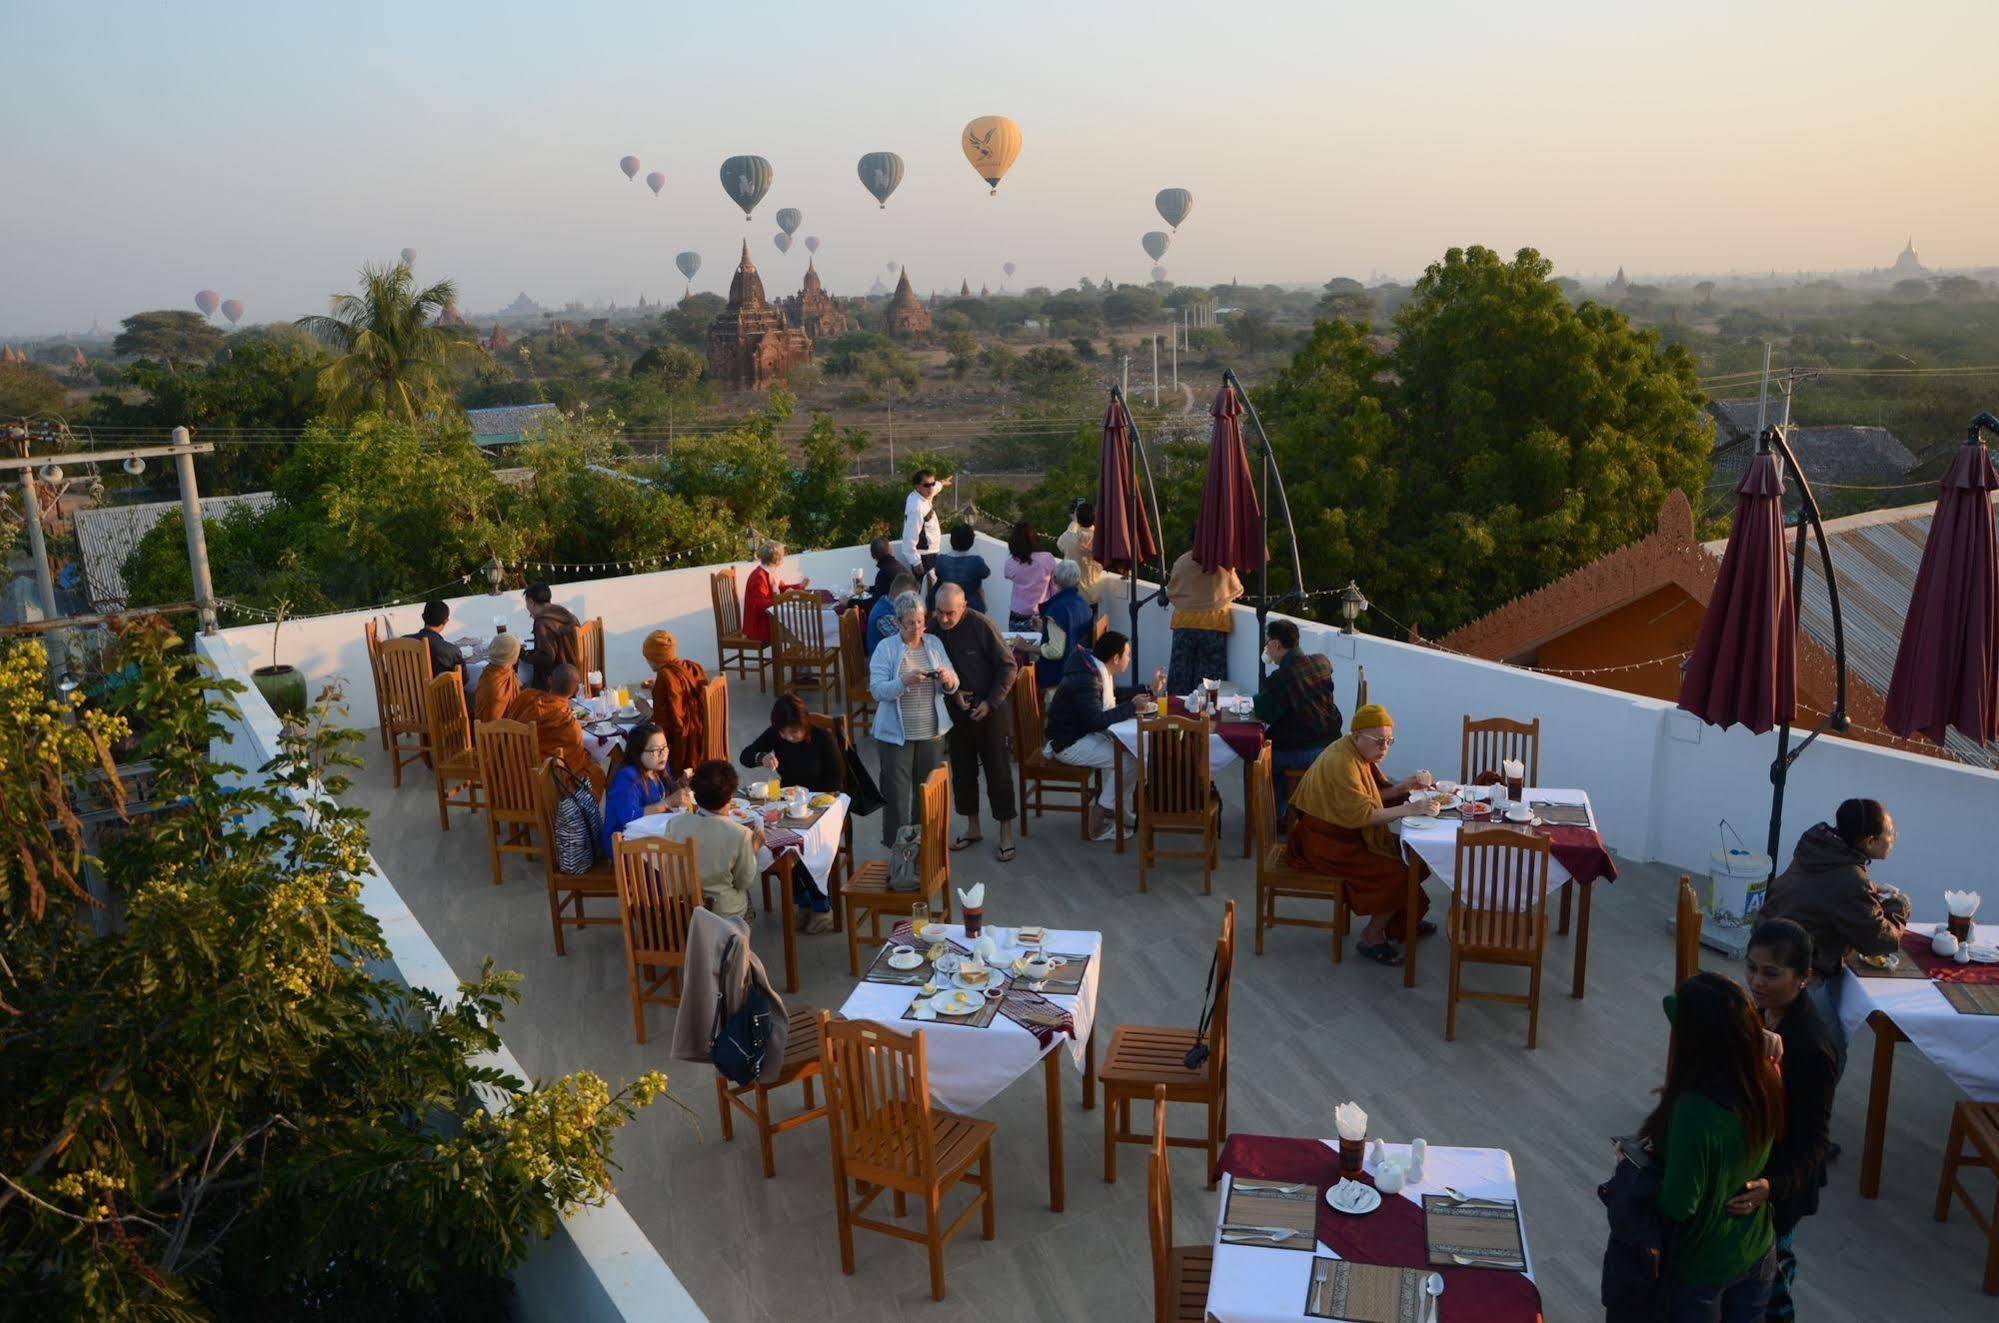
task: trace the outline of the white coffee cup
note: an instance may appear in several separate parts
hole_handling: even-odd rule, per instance
[[[1037,982],[1045,980],[1052,971],[1053,967],[1043,955],[1029,956],[1025,964],[1025,973],[1029,979]]]

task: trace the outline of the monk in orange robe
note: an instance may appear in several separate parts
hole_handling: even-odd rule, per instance
[[[503,719],[520,689],[517,665],[521,650],[521,641],[517,635],[507,633],[497,635],[486,648],[487,665],[480,675],[474,694],[473,712],[475,721],[484,722]]]
[[[507,709],[506,718],[530,725],[536,732],[538,760],[555,755],[578,778],[587,778],[592,761],[584,743],[583,730],[568,703],[581,686],[581,673],[564,663],[549,674],[549,689],[527,689],[520,691]]]
[[[1394,742],[1392,717],[1382,706],[1368,703],[1355,712],[1349,733],[1326,748],[1290,796],[1293,818],[1286,846],[1288,860],[1295,866],[1337,877],[1346,885],[1350,908],[1371,918],[1358,943],[1358,953],[1381,964],[1400,965],[1403,956],[1395,944],[1407,936],[1406,893],[1409,864],[1402,859],[1398,841],[1387,825],[1398,818],[1435,813],[1434,800],[1409,804],[1409,791],[1430,786],[1430,774],[1423,770],[1400,782],[1390,782],[1378,767]],[[1428,907],[1428,897],[1419,889],[1419,922]],[[1434,932],[1434,926],[1421,922],[1418,935]],[[1427,876],[1428,869],[1417,859],[1418,876]]]
[[[703,760],[706,746],[706,715],[703,693],[708,677],[701,664],[678,657],[676,638],[666,630],[654,630],[642,644],[644,659],[655,670],[651,688],[652,720],[667,736],[669,756],[675,766],[690,767]]]

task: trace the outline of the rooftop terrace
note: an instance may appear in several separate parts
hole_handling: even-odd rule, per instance
[[[1105,936],[1100,1022],[1193,1023],[1223,899],[1236,900],[1241,933],[1233,1003],[1230,1129],[1267,1134],[1329,1136],[1333,1103],[1358,1098],[1386,1137],[1510,1149],[1519,1174],[1523,1214],[1549,1322],[1593,1317],[1604,1222],[1593,1188],[1608,1172],[1607,1138],[1636,1126],[1662,1073],[1666,1032],[1658,1000],[1672,981],[1671,896],[1680,871],[1702,872],[1723,816],[1760,841],[1772,742],[1705,728],[1668,705],[1308,624],[1307,646],[1333,657],[1344,699],[1365,664],[1373,698],[1397,713],[1394,771],[1456,768],[1460,714],[1541,716],[1543,782],[1589,789],[1623,876],[1596,889],[1588,997],[1567,997],[1573,938],[1551,941],[1539,1050],[1525,1051],[1523,1012],[1476,1002],[1461,1007],[1457,1042],[1444,1043],[1442,939],[1426,943],[1418,986],[1360,960],[1332,966],[1322,934],[1279,929],[1252,955],[1253,872],[1240,853],[1240,781],[1223,775],[1222,866],[1204,897],[1195,864],[1163,862],[1148,895],[1137,894],[1135,855],[1078,842],[1070,819],[1035,820],[1011,866],[976,848],[953,859],[959,885],[985,881],[992,920],[1101,930]],[[588,1067],[616,1079],[663,1067],[699,1119],[656,1106],[620,1137],[620,1204],[704,1314],[715,1320],[938,1318],[948,1309],[991,1320],[1142,1320],[1151,1316],[1142,1149],[1126,1146],[1117,1185],[1102,1183],[1102,1114],[1083,1111],[1077,1077],[1065,1068],[1067,1211],[1048,1210],[1042,1087],[1030,1074],[981,1111],[998,1124],[998,1240],[961,1236],[946,1249],[949,1302],[931,1305],[921,1249],[869,1234],[857,1238],[857,1275],[840,1274],[825,1130],[817,1125],[777,1138],[777,1179],[762,1179],[752,1141],[720,1142],[708,1069],[668,1061],[666,1013],[654,1011],[652,1043],[633,1043],[617,930],[572,935],[567,958],[554,956],[539,873],[511,864],[505,886],[491,886],[483,831],[463,820],[441,835],[425,776],[395,792],[373,740],[349,798],[367,809],[386,901],[403,904],[451,967],[471,970],[488,954],[525,975],[525,999],[503,1028],[511,1054],[535,1076]],[[1954,1086],[1914,1051],[1901,1052],[1882,1198],[1865,1202],[1856,1194],[1867,1046],[1857,1041],[1833,1127],[1849,1156],[1834,1166],[1822,1210],[1800,1233],[1799,1302],[1806,1318],[1905,1317],[1912,1283],[1934,1283],[1933,1318],[1989,1318],[1991,1303],[1976,1292],[1978,1237],[1961,1213],[1939,1228],[1929,1215]],[[1914,893],[1918,916],[1941,913],[1940,890],[1982,870],[1980,823],[1999,787],[1994,773],[1829,739],[1794,768],[1785,841],[1847,794],[1878,794],[1896,809],[1902,844],[1881,873]],[[704,567],[558,588],[557,600],[606,621],[609,679],[636,679],[643,634],[664,625],[698,661],[714,658]],[[313,680],[347,677],[353,714],[372,713],[359,613],[287,625],[281,647]],[[841,937],[800,937],[801,1001],[837,1008],[852,987]],[[1195,1153],[1175,1153],[1176,1243],[1208,1241],[1216,1213]],[[209,647],[227,671],[262,658],[270,634],[232,630]],[[481,628],[496,613],[523,627],[518,595],[460,599],[453,610]],[[843,582],[865,553],[851,548],[802,558],[817,583]],[[760,728],[764,702],[740,681],[732,689],[736,748]],[[1141,629],[1145,668],[1166,657],[1165,616],[1150,611]],[[754,939],[767,964],[780,964],[777,919],[763,916]],[[1254,679],[1254,640],[1246,627],[1235,634],[1234,674]],[[551,1295],[524,1288],[523,1316],[551,1316]],[[670,1300],[639,1296],[645,1315],[675,1317]],[[856,837],[863,859],[882,853],[866,827]],[[575,1316],[619,1317],[615,1289],[607,1305]],[[393,614],[399,633],[415,628],[409,607]]]

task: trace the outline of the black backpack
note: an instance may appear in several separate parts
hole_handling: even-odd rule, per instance
[[[744,940],[739,936],[732,936],[724,947],[719,963],[715,1024],[709,1048],[710,1061],[726,1079],[739,1086],[752,1084],[760,1076],[774,1016],[770,999],[755,977],[749,978],[742,1002],[733,1014],[727,1011],[728,972],[735,963],[737,945]]]
[[[1667,1317],[1668,1287],[1664,1271],[1666,1250],[1663,1224],[1657,1211],[1657,1199],[1663,1177],[1663,1163],[1636,1136],[1618,1139],[1619,1153],[1613,1175],[1596,1190],[1605,1207],[1609,1231],[1602,1266],[1601,1296],[1607,1323],[1664,1323]]]

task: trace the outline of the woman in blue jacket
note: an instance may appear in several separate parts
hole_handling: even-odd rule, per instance
[[[649,721],[634,726],[628,733],[624,749],[624,762],[606,787],[603,804],[603,848],[606,856],[611,855],[612,835],[622,833],[630,822],[646,814],[665,812],[685,796],[683,786],[672,777],[667,739],[660,727]]]

